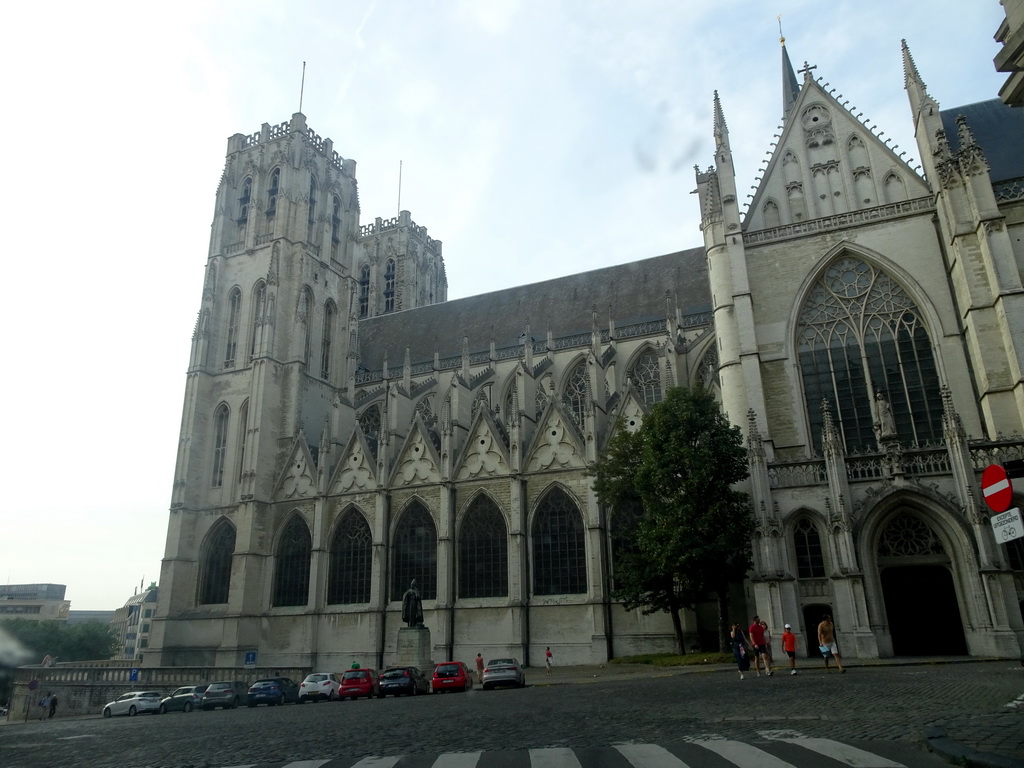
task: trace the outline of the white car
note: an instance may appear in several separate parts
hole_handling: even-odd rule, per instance
[[[340,678],[334,673],[312,673],[306,677],[300,685],[298,703],[303,704],[307,699],[316,702],[323,698],[330,702],[339,700]]]
[[[105,706],[102,713],[104,717],[110,717],[114,715],[123,715],[134,716],[142,712],[158,713],[163,698],[162,694],[154,691],[136,691],[123,694]]]

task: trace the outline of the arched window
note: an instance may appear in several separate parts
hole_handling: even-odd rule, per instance
[[[212,487],[222,487],[223,483],[227,448],[229,413],[228,405],[222,403],[217,409],[214,416],[213,452],[212,477]]]
[[[394,259],[388,259],[386,263],[384,299],[385,301],[385,312],[391,312],[395,310],[396,263]]]
[[[365,603],[370,602],[372,570],[372,539],[369,526],[363,515],[355,509],[349,508],[343,515],[335,530],[331,543],[327,601],[330,604],[344,604]]]
[[[416,405],[414,411],[420,418],[426,426],[431,426],[435,421],[435,417],[433,411],[433,395],[426,395]]]
[[[583,427],[584,421],[585,406],[588,394],[587,366],[585,360],[581,360],[572,370],[567,379],[563,398],[563,402],[571,416],[578,426]]]
[[[236,535],[235,526],[223,519],[215,524],[208,535],[202,549],[200,564],[199,588],[199,604],[222,604],[228,602],[232,564],[232,558],[235,547]]]
[[[265,282],[261,280],[256,285],[253,292],[253,304],[251,328],[251,340],[248,361],[248,365],[252,363],[256,354],[257,339],[259,331],[263,325],[267,291],[267,287]]]
[[[341,199],[335,194],[332,199],[332,217],[331,221],[332,229],[332,243],[336,244],[340,242],[341,207]]]
[[[634,386],[645,402],[649,406],[661,401],[663,396],[661,382],[661,374],[657,352],[647,347],[640,355],[635,362],[630,372],[630,376]]]
[[[939,381],[932,346],[920,312],[903,287],[885,273],[859,259],[847,255],[831,264],[813,287],[801,311],[798,330],[799,357],[813,444],[820,449],[822,425],[821,400],[828,400],[836,407],[839,428],[847,450],[877,449],[872,402],[880,391],[892,408],[896,432],[905,443],[921,444],[940,439],[942,406]]]
[[[245,467],[245,456],[247,432],[247,426],[249,406],[249,401],[247,398],[243,403],[239,411],[238,439],[237,441],[239,457],[238,460],[238,477],[240,483],[243,478]]]
[[[276,214],[277,199],[279,194],[280,184],[280,169],[276,168],[271,172],[267,196],[267,204],[266,215],[271,216]]]
[[[307,285],[302,290],[300,299],[299,316],[300,322],[302,323],[301,328],[303,348],[302,351],[302,360],[309,366],[311,362],[311,338],[313,302],[314,302],[312,291]]]
[[[297,513],[289,521],[279,542],[277,550],[273,597],[273,606],[299,606],[308,604],[311,548],[311,538],[307,525]]]
[[[308,233],[307,239],[312,242],[315,229],[317,198],[317,185],[315,179],[311,178],[310,180],[307,211]]]
[[[333,333],[334,320],[336,313],[334,302],[329,300],[325,306],[321,345],[321,378],[328,381],[330,377],[331,349],[331,345]]]
[[[779,207],[773,200],[769,200],[763,205],[764,228],[774,228],[781,226],[781,219]]]
[[[425,600],[437,599],[437,537],[435,524],[428,510],[419,501],[414,501],[403,514],[395,530],[393,550],[391,590],[391,600],[396,601],[401,599],[413,579],[417,580],[421,598]]]
[[[359,314],[360,318],[367,317],[370,291],[370,266],[367,264],[363,264],[360,270],[359,285]]]
[[[825,578],[825,567],[819,533],[816,526],[806,517],[799,520],[795,527],[793,537],[796,557],[798,578]]]
[[[247,220],[250,208],[252,185],[252,179],[248,177],[242,183],[240,192],[238,210],[238,224],[244,224]]]
[[[379,408],[375,403],[368,407],[359,415],[358,420],[360,426],[367,440],[374,441],[378,438],[381,426],[381,417]]]
[[[571,498],[561,488],[555,488],[544,496],[537,510],[532,527],[534,595],[580,594],[587,592],[587,577],[585,535],[581,513]]]
[[[228,317],[226,331],[226,342],[224,364],[225,369],[234,368],[238,342],[241,301],[241,290],[236,286],[230,293],[228,301]]]
[[[473,499],[462,523],[458,545],[459,551],[459,598],[508,597],[508,536],[505,518],[492,499],[482,493]]]

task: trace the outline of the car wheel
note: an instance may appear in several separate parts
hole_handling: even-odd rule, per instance
[[[158,714],[166,714],[167,710],[166,705],[162,704],[161,703],[158,710]]]
[[[135,705],[133,705],[129,708],[128,712],[128,716],[136,716],[137,714],[137,709]]]
[[[110,709],[111,708],[107,707],[103,709],[103,717],[106,718],[110,718],[112,714]]]
[[[183,707],[183,712],[188,713],[192,711],[193,707],[191,702],[186,702]]]

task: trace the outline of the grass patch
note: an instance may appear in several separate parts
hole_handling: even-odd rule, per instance
[[[609,663],[616,664],[644,664],[653,666],[668,667],[713,664],[733,663],[735,659],[731,653],[713,652],[703,653],[699,652],[682,655],[670,654],[644,654],[613,659]]]

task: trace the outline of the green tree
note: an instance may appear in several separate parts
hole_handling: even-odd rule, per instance
[[[673,388],[667,391],[663,401],[654,405],[638,431],[631,433],[619,426],[593,469],[596,491],[602,504],[610,510],[615,551],[613,596],[629,610],[639,608],[646,614],[667,610],[671,615],[680,652],[685,651],[679,610],[713,594],[718,603],[720,647],[727,649],[727,603],[730,584],[741,581],[752,562],[751,538],[754,523],[747,495],[731,487],[748,476],[747,456],[739,428],[729,424],[711,393],[704,389]]]
[[[110,625],[97,622],[85,622],[70,625],[59,621],[37,621],[22,619],[7,619],[0,622],[4,630],[23,644],[33,655],[31,663],[38,663],[47,654],[57,657],[61,662],[110,659],[118,644]]]

